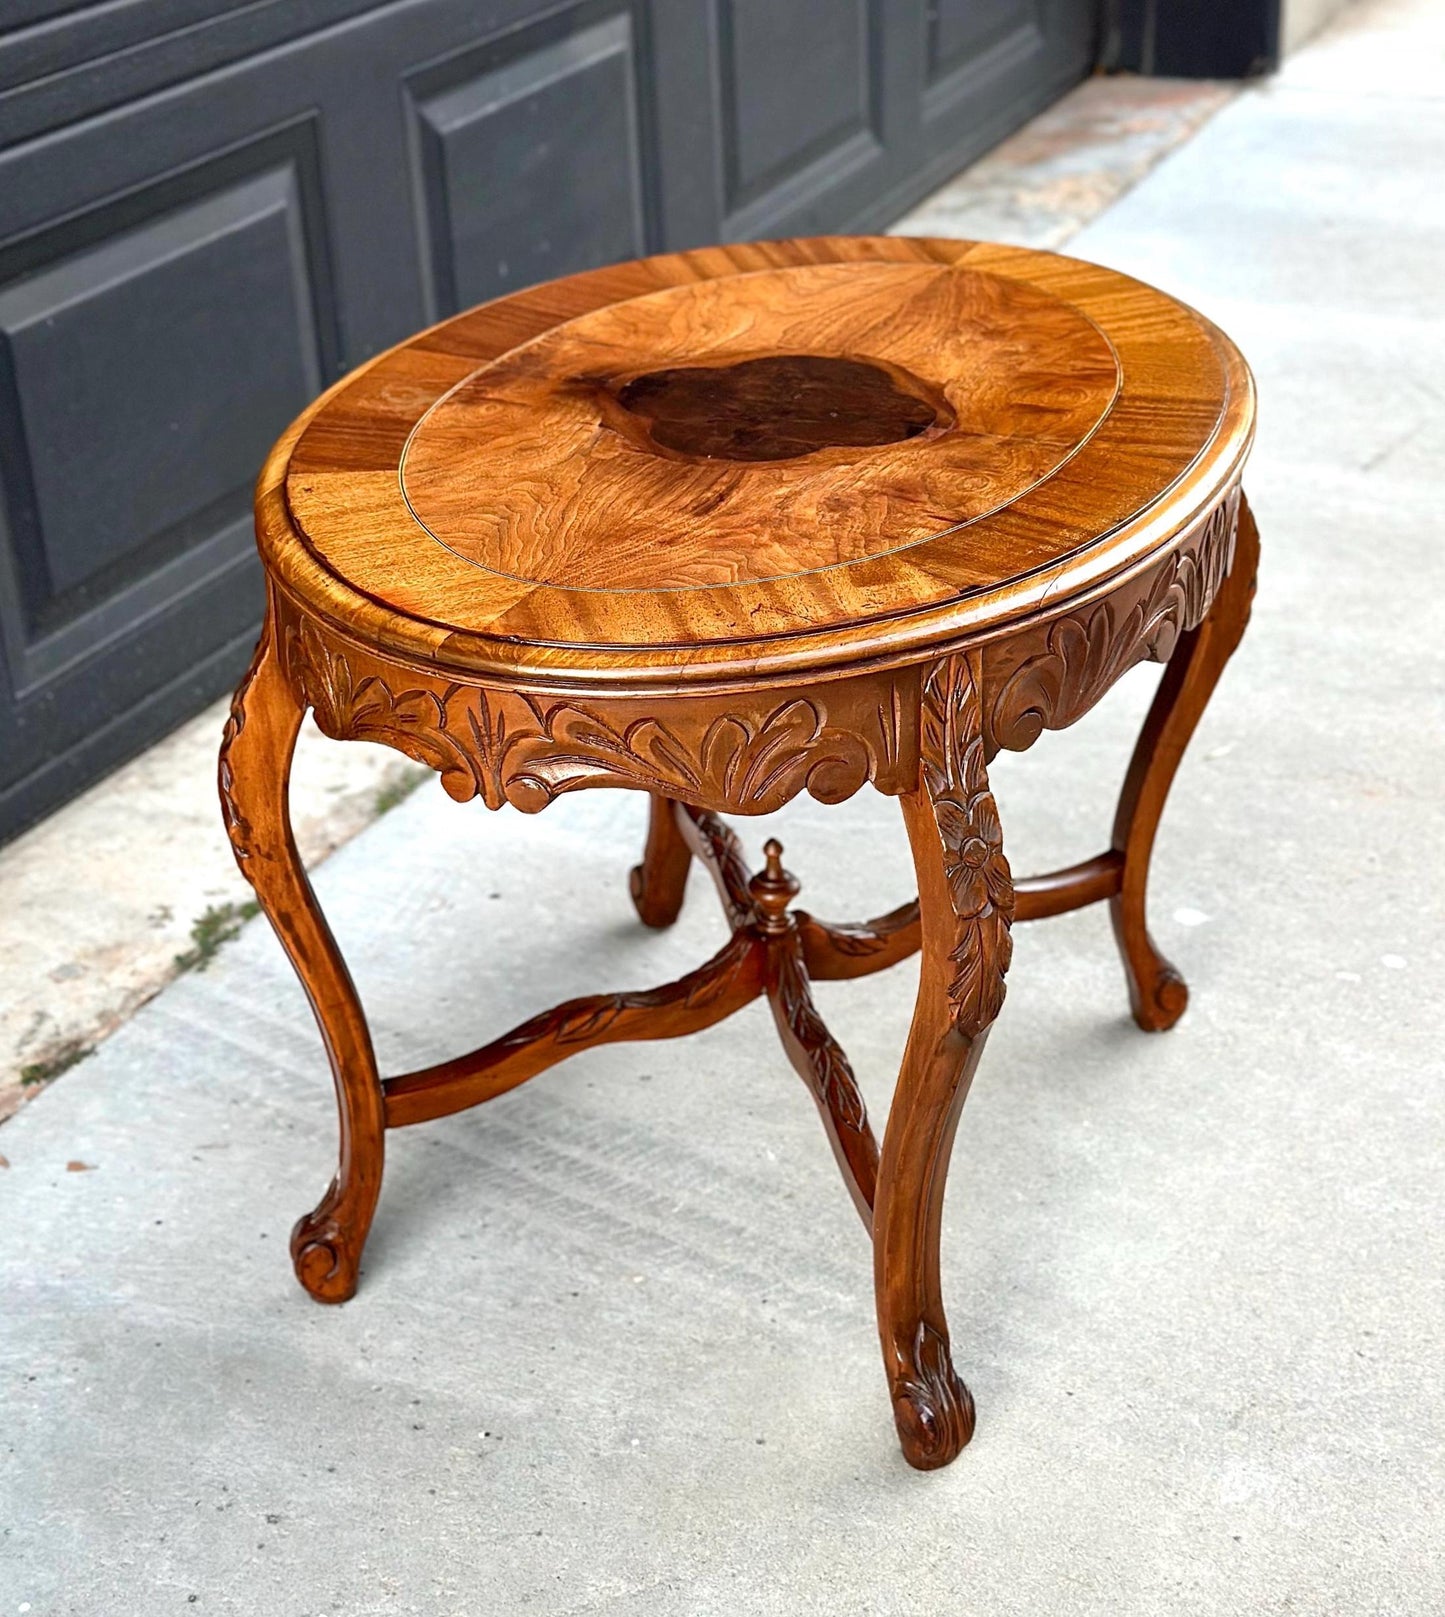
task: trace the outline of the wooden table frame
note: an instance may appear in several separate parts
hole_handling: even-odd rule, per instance
[[[222,806],[234,853],[308,992],[331,1061],[340,1111],[339,1167],[328,1191],[291,1237],[296,1274],[313,1298],[336,1303],[351,1297],[382,1179],[385,1132],[488,1101],[578,1051],[608,1042],[680,1036],[711,1025],[766,994],[788,1057],[814,1096],[852,1198],[873,1241],[879,1334],[903,1455],[920,1469],[947,1465],[973,1434],[974,1403],[952,1364],[939,1273],[939,1231],[948,1160],[962,1104],[1004,992],[1012,925],[1108,899],[1138,1026],[1164,1030],[1181,1016],[1188,992],[1146,929],[1146,885],[1157,824],[1185,745],[1248,621],[1258,553],[1257,529],[1235,482],[1190,526],[1123,576],[1000,631],[935,647],[910,662],[821,679],[662,696],[526,688],[441,672],[350,636],[271,579],[266,628],[227,722],[219,766]],[[693,858],[714,877],[732,934],[708,963],[660,989],[580,998],[534,1018],[472,1053],[417,1072],[381,1079],[361,1003],[298,857],[288,817],[288,769],[306,708],[328,736],[387,743],[437,770],[452,797],[537,811],[563,791],[605,784],[651,793],[650,832],[631,889],[642,920],[657,927],[675,920]],[[990,759],[1078,719],[1126,669],[1147,658],[1167,663],[1125,779],[1108,851],[1079,865],[1028,881],[1012,881],[986,769]],[[828,803],[842,800],[869,782],[900,801],[918,876],[918,900],[864,925],[830,925],[792,907],[798,888],[771,842],[763,871],[751,873],[720,813],[768,813],[803,790]],[[858,977],[923,951],[916,1009],[880,1150],[847,1059],[816,1013],[809,980]]]

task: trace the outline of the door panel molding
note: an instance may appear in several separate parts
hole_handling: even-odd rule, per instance
[[[656,138],[641,89],[651,76],[646,11],[633,0],[582,0],[527,26],[508,30],[404,77],[418,252],[429,321],[524,285],[659,249]]]
[[[883,56],[888,44],[881,0],[799,0],[791,7],[779,7],[770,0],[712,0],[719,124],[722,237],[733,240],[787,232],[799,207],[808,207],[884,168],[887,156],[883,127]]]
[[[314,246],[320,223],[306,216],[300,166],[315,166],[314,128],[309,122],[261,137],[127,199],[126,216],[148,205],[151,218],[110,234],[103,223],[118,211],[114,200],[30,236],[20,259],[32,267],[0,281],[0,542],[13,586],[4,592],[3,639],[15,698],[23,702],[47,679],[103,646],[247,543],[250,487],[269,419],[299,408],[322,387],[335,354],[335,313]],[[261,330],[235,296],[257,284],[271,319]],[[193,341],[196,320],[210,327],[206,349]],[[138,432],[155,446],[143,460],[133,449]]]
[[[1039,0],[929,0],[925,77],[930,87],[951,79],[961,71],[983,68],[984,58],[1008,45],[1014,53],[1023,48],[1042,48],[1046,44]]]

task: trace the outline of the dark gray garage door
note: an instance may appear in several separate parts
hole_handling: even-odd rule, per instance
[[[0,837],[12,834],[220,693],[240,672],[259,617],[259,577],[249,538],[249,486],[272,438],[329,379],[438,316],[529,282],[626,256],[713,240],[877,228],[1084,74],[1093,61],[1095,0],[392,0],[0,0]]]

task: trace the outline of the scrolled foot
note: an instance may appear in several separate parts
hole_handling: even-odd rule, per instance
[[[360,1257],[359,1245],[350,1240],[336,1216],[333,1200],[335,1185],[317,1209],[301,1218],[292,1231],[290,1247],[295,1273],[302,1287],[317,1301],[334,1305],[348,1301],[356,1292]]]
[[[1132,1014],[1137,1025],[1144,1031],[1165,1031],[1173,1027],[1184,1013],[1189,1001],[1189,990],[1182,976],[1168,961],[1157,957],[1153,969],[1142,981],[1129,971],[1129,985]]]
[[[894,1416],[904,1457],[915,1469],[933,1470],[950,1464],[971,1439],[975,1426],[975,1408],[971,1393],[953,1368],[947,1341],[925,1321],[920,1324],[913,1343],[912,1364],[894,1380],[891,1390]]]

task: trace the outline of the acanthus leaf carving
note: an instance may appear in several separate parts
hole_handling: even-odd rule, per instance
[[[1128,591],[1114,590],[1103,599],[1030,628],[984,649],[986,686],[992,694],[987,709],[989,736],[995,749],[1024,750],[1046,729],[1060,729],[1077,721],[1130,668],[1142,660],[1168,661],[1182,633],[1202,623],[1232,561],[1238,513],[1237,490],[1217,505],[1197,531]]]
[[[883,769],[895,770],[907,750],[898,732],[903,708],[897,701],[868,707],[869,724],[832,723],[816,695],[789,697],[760,714],[679,704],[678,718],[665,721],[652,712],[617,719],[599,705],[440,680],[397,688],[399,671],[388,665],[365,673],[366,653],[357,655],[304,619],[286,626],[286,655],[293,682],[311,705],[322,732],[336,739],[361,739],[387,743],[439,772],[446,792],[460,802],[479,795],[491,809],[507,803],[528,812],[539,810],[561,793],[586,785],[628,785],[692,801],[712,801],[743,812],[768,812],[805,790],[829,804],[850,796]],[[618,714],[633,714],[639,703],[620,700]]]

